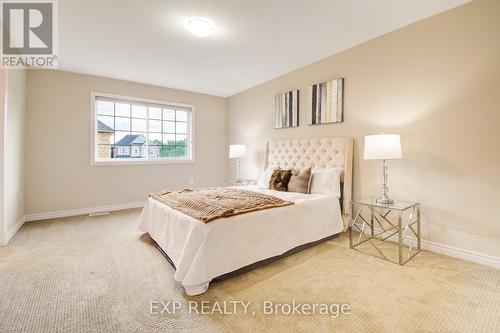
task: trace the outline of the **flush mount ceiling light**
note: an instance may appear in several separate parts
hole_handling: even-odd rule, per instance
[[[206,37],[213,33],[215,30],[215,23],[210,20],[206,18],[200,17],[190,17],[186,19],[185,25],[187,29],[188,30],[194,35],[198,37]]]

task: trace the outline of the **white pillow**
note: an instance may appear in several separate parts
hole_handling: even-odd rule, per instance
[[[258,184],[257,184],[260,188],[265,189],[269,189],[269,185],[271,177],[273,173],[274,169],[268,167],[264,172],[259,179]]]
[[[310,190],[310,194],[333,194],[340,199],[341,194],[340,187],[340,182],[341,168],[329,168],[327,169],[321,169],[313,170],[311,177]]]

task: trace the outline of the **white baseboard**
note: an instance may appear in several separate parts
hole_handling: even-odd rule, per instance
[[[422,249],[428,251],[464,260],[496,268],[500,268],[500,257],[497,257],[490,255],[451,246],[422,239],[421,244]],[[397,236],[395,235],[391,237],[390,236],[389,240],[397,242],[398,240]],[[380,228],[376,227],[374,229],[375,233],[378,233],[382,231]],[[405,240],[408,242],[410,241],[410,237],[407,236]],[[416,240],[413,241],[414,246],[416,246]]]
[[[425,240],[422,240],[421,243],[423,249],[429,251],[453,257],[489,266],[496,268],[500,268],[500,257],[497,257],[472,251],[451,246],[433,242]]]
[[[71,210],[58,211],[50,212],[43,213],[31,214],[26,215],[26,222],[33,221],[67,217],[82,215],[105,212],[116,211],[128,209],[139,208],[143,207],[146,202],[135,202],[118,204],[102,206],[86,208]]]
[[[17,232],[23,225],[26,221],[26,216],[23,216],[17,223],[8,230],[5,236],[4,244],[2,245],[7,245]]]

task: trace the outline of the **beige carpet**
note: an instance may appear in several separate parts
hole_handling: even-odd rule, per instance
[[[196,297],[187,297],[179,284],[174,282],[172,268],[147,237],[134,230],[139,210],[130,210],[103,217],[78,217],[40,222],[26,223],[8,246],[0,249],[0,332],[204,332],[307,331],[378,332],[384,331],[427,332],[500,332],[500,271],[479,265],[427,252],[423,252],[403,267],[348,249],[347,237],[342,236],[302,252],[231,279],[212,284],[207,294]],[[197,301],[236,300],[251,301],[254,313],[231,315],[189,315],[185,306],[175,314],[150,314],[150,301],[180,300],[185,305],[191,300]],[[261,304],[265,299],[276,302],[347,303],[352,307],[351,313],[334,318],[327,315],[263,315]]]

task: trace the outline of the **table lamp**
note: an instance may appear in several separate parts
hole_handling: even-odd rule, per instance
[[[237,180],[240,180],[240,159],[246,155],[246,146],[244,145],[239,144],[235,145],[230,145],[229,154],[229,158],[232,159],[237,159],[237,165],[236,174]]]
[[[364,160],[381,160],[380,168],[382,184],[382,197],[376,199],[376,202],[380,204],[392,204],[394,201],[388,197],[388,192],[387,181],[388,177],[386,160],[395,159],[402,159],[400,136],[396,134],[383,134],[365,136],[364,155]]]

